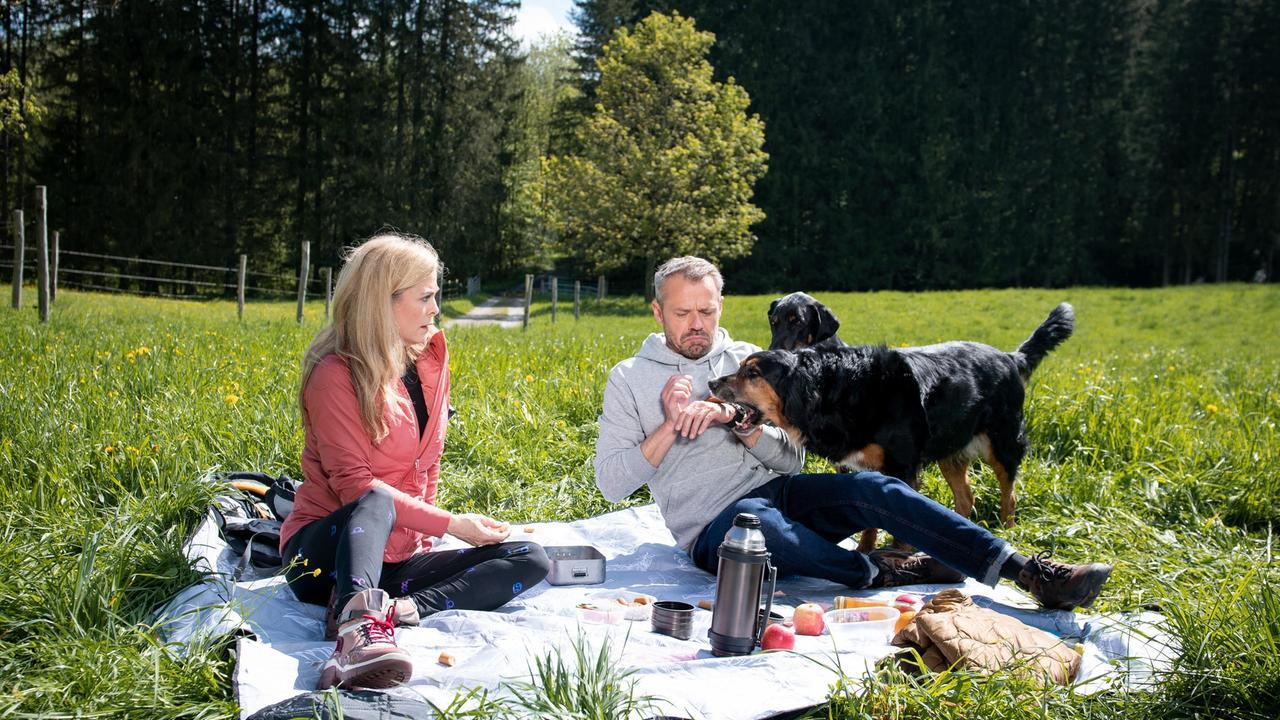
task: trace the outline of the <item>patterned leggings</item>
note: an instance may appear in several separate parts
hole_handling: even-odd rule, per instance
[[[325,517],[307,525],[291,537],[285,548],[285,575],[296,597],[305,602],[324,606],[336,585],[339,610],[361,589],[380,587],[392,597],[412,597],[422,616],[449,609],[493,610],[544,579],[551,564],[542,546],[531,542],[514,542],[418,554],[398,563],[383,563],[384,546],[396,520],[391,494],[378,488]]]

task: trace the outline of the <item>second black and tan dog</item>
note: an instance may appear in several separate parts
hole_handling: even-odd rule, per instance
[[[842,347],[846,344],[835,335],[841,323],[832,311],[813,297],[803,292],[795,292],[772,301],[768,313],[771,335],[770,349],[798,350],[808,347]]]
[[[744,411],[743,427],[772,422],[809,451],[831,461],[842,471],[879,470],[919,488],[921,468],[935,461],[953,492],[956,511],[968,517],[973,507],[973,495],[967,473],[973,459],[982,458],[994,471],[1001,488],[1000,518],[1007,525],[1013,525],[1016,502],[1014,482],[1027,448],[1023,417],[1026,381],[1044,357],[1072,334],[1075,316],[1070,304],[1062,303],[1013,353],[975,342],[952,342],[920,347],[853,346],[761,351],[746,358],[735,373],[711,381],[710,388],[716,398],[739,405]],[[874,546],[875,533],[865,533],[859,547],[865,551]]]

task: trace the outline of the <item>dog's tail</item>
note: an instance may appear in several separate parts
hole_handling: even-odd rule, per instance
[[[1053,309],[1047,318],[1017,350],[1013,353],[1018,364],[1021,377],[1026,381],[1046,355],[1071,336],[1074,328],[1074,308],[1068,303],[1064,302]]]

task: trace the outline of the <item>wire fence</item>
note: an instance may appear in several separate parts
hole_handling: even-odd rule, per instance
[[[222,298],[273,299],[299,299],[299,318],[304,300],[324,298],[327,319],[331,302],[333,277],[331,268],[308,268],[304,288],[299,292],[299,275],[260,271],[230,267],[83,251],[50,248],[51,287],[187,300],[206,300]],[[463,296],[479,290],[479,278],[450,277],[441,282],[441,297],[446,300]],[[7,279],[16,280],[14,254],[15,244],[0,244],[0,270]],[[30,242],[25,242],[21,276],[28,282],[37,276],[38,268]],[[251,285],[247,278],[255,278]],[[243,316],[243,305],[238,312]]]

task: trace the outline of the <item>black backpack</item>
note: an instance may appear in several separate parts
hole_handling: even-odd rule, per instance
[[[210,507],[221,537],[239,558],[232,579],[238,581],[248,566],[274,573],[282,566],[279,548],[281,525],[292,509],[298,482],[286,476],[273,477],[258,472],[231,472],[214,474],[211,478],[221,486]]]

